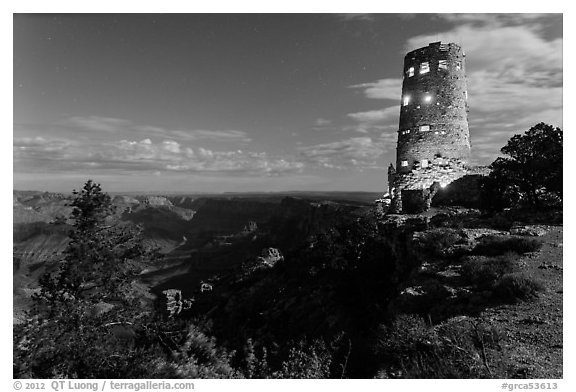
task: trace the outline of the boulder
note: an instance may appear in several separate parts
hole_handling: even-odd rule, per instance
[[[510,229],[510,234],[516,235],[527,236],[542,236],[546,234],[549,230],[548,226],[538,225],[528,225],[526,226],[516,226]]]
[[[166,303],[165,304],[165,309],[170,317],[173,317],[179,314],[182,310],[183,306],[182,295],[181,290],[173,289],[163,290],[161,294],[164,294]]]
[[[261,257],[260,255],[257,259],[258,264],[264,266],[268,267],[272,267],[279,261],[284,259],[279,250],[275,248],[266,248],[262,250]]]

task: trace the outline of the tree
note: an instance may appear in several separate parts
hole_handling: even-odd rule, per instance
[[[114,209],[109,196],[102,192],[100,185],[89,180],[80,191],[74,191],[73,211],[70,217],[73,221],[73,229],[69,234],[70,240],[57,271],[43,276],[39,282],[41,290],[33,297],[34,305],[24,326],[15,328],[14,339],[15,377],[49,378],[54,377],[122,377],[147,375],[146,365],[142,362],[150,352],[133,344],[139,332],[146,328],[152,312],[146,305],[147,291],[136,282],[136,276],[154,257],[154,251],[146,248],[143,243],[140,228],[113,219]]]
[[[70,241],[64,253],[66,257],[62,260],[57,274],[44,276],[41,280],[42,295],[45,299],[58,300],[64,297],[88,301],[93,304],[118,301],[123,302],[130,298],[131,287],[136,276],[154,256],[154,250],[145,248],[142,236],[141,228],[115,219],[113,215],[115,209],[109,196],[102,192],[100,185],[88,180],[81,191],[74,191],[75,198],[71,204],[74,208],[71,214],[74,229],[69,233]]]
[[[514,135],[500,151],[508,157],[499,157],[491,165],[491,172],[483,187],[487,204],[493,208],[500,209],[504,207],[523,206],[537,208],[548,205],[562,202],[563,133],[561,129],[544,123],[538,123],[522,135]]]
[[[70,217],[73,221],[73,229],[69,234],[70,240],[57,271],[40,278],[40,290],[33,298],[34,304],[24,325],[14,327],[13,345],[13,378],[116,378],[235,377],[237,373],[230,365],[230,354],[194,325],[181,320],[165,319],[154,311],[147,288],[137,282],[137,275],[157,257],[155,250],[146,248],[141,229],[114,217],[114,207],[109,196],[102,192],[101,186],[89,180],[80,191],[74,191],[73,210]]]

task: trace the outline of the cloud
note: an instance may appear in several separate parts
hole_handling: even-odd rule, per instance
[[[167,141],[163,141],[162,146],[163,144],[163,148],[167,151],[175,154],[179,154],[180,152],[180,144],[174,141],[168,140]]]
[[[119,134],[127,136],[132,135],[139,137],[169,138],[181,141],[206,140],[249,143],[251,141],[246,132],[238,130],[216,130],[194,129],[172,129],[156,126],[135,123],[130,120],[115,118],[96,116],[88,116],[84,117],[76,116],[67,118],[59,122],[59,125],[66,127],[73,131],[79,130]]]
[[[13,139],[13,156],[15,162],[27,157],[30,157],[36,160],[41,165],[43,161],[53,159],[63,159],[67,156],[69,147],[73,144],[70,141],[55,139],[48,140],[42,137],[18,137]]]
[[[62,125],[93,131],[114,132],[131,126],[130,121],[124,119],[96,116],[90,116],[82,117],[76,116],[67,118],[61,121]]]
[[[187,146],[173,140],[166,140],[156,143],[148,138],[137,141],[124,139],[117,142],[103,144],[75,143],[39,137],[35,138],[18,138],[14,140],[14,168],[16,172],[89,173],[117,172],[122,173],[146,173],[183,172],[199,174],[213,173],[240,173],[248,175],[276,176],[303,171],[304,163],[288,157],[271,156],[263,152],[249,152],[240,150],[230,151],[217,151],[201,147],[195,148]]]
[[[392,122],[398,123],[400,108],[395,106],[393,107],[388,107],[384,109],[353,113],[348,114],[347,116],[361,123],[380,124],[386,124]]]
[[[401,93],[402,87],[402,80],[398,78],[389,78],[385,79],[382,79],[372,82],[365,83],[349,86],[349,88],[358,89],[362,89],[364,94],[367,98],[376,99],[388,99],[398,101],[400,100]]]
[[[459,14],[449,13],[435,14],[435,17],[439,19],[443,19],[453,23],[462,24],[464,23],[479,26],[493,26],[514,25],[530,23],[532,24],[531,28],[537,28],[538,26],[537,22],[550,18],[554,14],[524,13],[463,13]]]
[[[315,120],[315,126],[317,127],[321,127],[329,125],[332,123],[331,121],[323,118],[319,118]]]
[[[238,141],[246,142],[247,143],[253,140],[247,136],[246,132],[235,130],[163,130],[162,135],[169,136],[185,141],[200,140],[208,140],[231,141],[231,142]]]
[[[375,20],[375,16],[374,14],[366,13],[344,13],[342,14],[336,14],[336,17],[342,21],[346,22],[353,21],[371,21]]]
[[[384,147],[381,140],[375,140],[370,137],[353,137],[342,141],[299,147],[300,154],[305,160],[312,163],[317,166],[325,168],[346,169],[356,168],[360,169],[375,168],[379,167],[377,162],[383,153]]]

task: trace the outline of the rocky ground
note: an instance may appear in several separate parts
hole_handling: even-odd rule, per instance
[[[525,271],[537,278],[544,284],[545,289],[536,300],[514,304],[502,305],[487,309],[481,313],[480,317],[487,320],[504,333],[504,352],[517,367],[511,377],[528,378],[563,378],[563,372],[563,240],[563,226],[551,226],[548,232],[539,238],[544,242],[543,247],[537,252],[525,255],[520,262]]]
[[[393,305],[396,312],[425,314],[433,324],[455,318],[466,318],[473,322],[481,322],[499,331],[501,350],[489,353],[494,356],[488,359],[488,363],[493,366],[494,376],[501,378],[563,378],[563,227],[559,225],[528,225],[506,230],[497,230],[489,228],[455,230],[468,241],[441,251],[442,256],[435,259],[430,253],[430,262],[424,262],[418,271]],[[447,256],[457,251],[470,253],[479,240],[485,235],[506,237],[517,236],[537,239],[543,243],[539,250],[521,255],[516,261],[518,270],[543,284],[543,288],[536,298],[512,303],[495,299],[490,291],[482,291],[470,285],[461,275],[463,258],[455,257],[451,259]],[[420,238],[425,237],[430,231],[415,233]]]

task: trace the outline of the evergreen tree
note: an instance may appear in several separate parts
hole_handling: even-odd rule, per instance
[[[563,160],[563,133],[561,129],[544,123],[539,123],[523,134],[513,136],[501,150],[507,157],[500,157],[493,162],[490,167],[492,171],[484,185],[484,189],[486,205],[497,209],[516,206],[526,206],[534,208],[561,203],[563,194],[562,190]]]
[[[136,276],[154,257],[154,252],[144,246],[139,228],[115,220],[113,216],[114,209],[109,196],[102,192],[100,185],[88,180],[81,191],[74,191],[72,219],[74,228],[69,234],[70,240],[58,269],[55,273],[44,275],[40,280],[40,291],[33,297],[34,305],[24,326],[16,328],[14,337],[15,377],[32,377],[36,378],[57,377],[127,377],[131,374],[146,373],[145,368],[138,369],[134,361],[139,356],[143,356],[142,347],[137,347],[133,344],[151,316],[150,297],[146,290],[136,282]]]

